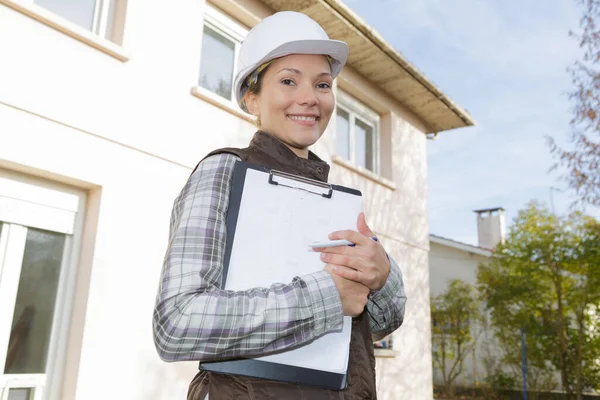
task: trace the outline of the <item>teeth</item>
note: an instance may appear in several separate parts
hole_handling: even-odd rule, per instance
[[[289,118],[293,120],[310,121],[315,121],[316,119],[316,117],[298,116],[289,116]]]

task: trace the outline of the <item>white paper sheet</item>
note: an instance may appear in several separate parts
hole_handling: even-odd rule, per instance
[[[275,283],[290,283],[293,278],[322,270],[325,265],[319,258],[319,254],[311,250],[307,245],[316,241],[327,240],[328,234],[334,231],[348,229],[356,230],[357,218],[362,208],[362,197],[335,190],[331,199],[301,190],[268,183],[268,174],[248,168],[237,224],[226,282],[226,290],[244,290],[256,287],[268,287]],[[345,317],[342,331],[329,333],[302,347],[286,352],[259,358],[259,360],[343,374],[347,370],[351,327],[351,317]],[[282,177],[276,177],[277,182],[293,186],[310,187]],[[310,188],[321,193],[324,189]]]

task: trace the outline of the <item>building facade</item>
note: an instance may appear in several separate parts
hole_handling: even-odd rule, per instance
[[[430,273],[430,289],[432,297],[439,296],[448,290],[450,281],[458,279],[474,287],[477,285],[477,273],[479,265],[488,263],[497,244],[504,240],[505,234],[505,226],[504,211],[501,207],[492,209],[476,210],[477,220],[478,244],[474,245],[460,242],[431,234],[430,239],[429,265]],[[475,344],[469,351],[464,361],[462,370],[455,380],[454,385],[464,387],[479,387],[491,372],[492,363],[500,357],[499,350],[493,336],[493,331],[487,326],[486,318],[480,323],[470,323],[471,336],[475,339]],[[442,370],[433,366],[433,380],[435,385],[444,386]],[[455,359],[449,357],[446,367],[446,374],[450,372]]]
[[[408,300],[404,324],[377,352],[378,391],[382,399],[432,399],[428,250],[426,134],[472,125],[472,119],[339,0],[300,0],[286,1],[230,0],[165,2],[125,0],[83,0],[66,5],[52,0],[0,0],[0,398],[13,400],[182,399],[197,368],[196,362],[167,364],[158,359],[152,339],[152,312],[168,235],[169,218],[173,202],[197,162],[212,149],[227,146],[245,146],[255,130],[252,120],[231,101],[231,85],[238,47],[246,32],[263,18],[283,8],[304,12],[321,24],[331,37],[349,42],[350,60],[336,83],[338,105],[327,131],[313,150],[332,165],[330,181],[362,190],[367,218],[390,254],[397,260],[403,272]]]

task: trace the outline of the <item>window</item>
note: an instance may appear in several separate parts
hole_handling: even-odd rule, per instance
[[[84,194],[75,191],[59,189],[45,185],[37,185],[16,175],[0,170],[0,393],[3,399],[43,400],[54,382],[60,383],[61,366],[57,362],[60,351],[66,348],[66,335],[59,335],[62,328],[67,325],[75,275],[73,264],[73,241],[79,221],[77,217],[84,201]]]
[[[202,51],[202,59],[206,61],[201,64],[200,85],[205,88],[229,100],[232,100],[233,73],[235,54],[235,42],[229,40],[224,36],[220,34],[209,26],[205,25],[203,34]]]
[[[393,339],[391,334],[383,339],[374,343],[374,348],[377,349],[385,349],[392,350],[393,348]]]
[[[82,27],[83,28],[109,40],[114,40],[113,35],[113,24],[115,17],[116,0],[33,0],[33,3]]]
[[[379,173],[379,115],[357,100],[342,92],[338,92],[338,103],[336,117],[336,154],[340,157],[350,162],[356,166],[366,169],[377,174]]]
[[[377,357],[395,357],[396,353],[394,350],[393,337],[391,334],[380,340],[373,343],[374,351],[374,355]]]
[[[233,83],[234,75],[240,44],[247,33],[246,29],[212,7],[207,6],[205,16],[201,54],[200,75],[198,85],[230,101],[234,100],[233,91]]]

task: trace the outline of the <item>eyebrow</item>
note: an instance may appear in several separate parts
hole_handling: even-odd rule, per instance
[[[291,68],[283,68],[277,73],[281,73],[282,71],[286,71],[294,73],[300,75],[302,75],[302,73],[300,70]],[[331,73],[327,72],[323,72],[319,74],[318,73],[317,77],[327,76],[331,76]]]

